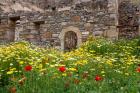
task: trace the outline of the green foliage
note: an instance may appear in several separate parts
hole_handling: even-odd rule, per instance
[[[114,46],[115,47],[112,41],[104,39],[105,38],[96,39],[92,38],[94,39],[88,39],[90,40],[86,42],[82,47],[88,51],[86,52],[90,52],[91,51],[92,52],[93,51],[97,54],[101,55],[105,55],[112,52],[115,52]]]
[[[63,53],[54,49],[48,49],[40,48],[31,44],[27,42],[18,42],[8,45],[0,47],[0,85],[1,85],[0,89],[0,93],[5,93],[10,91],[8,90],[12,87],[16,88],[16,93],[136,93],[140,91],[139,79],[140,75],[140,62],[139,43],[139,39],[127,40],[123,40],[113,41],[107,40],[103,38],[97,39],[90,37],[88,41],[86,42],[79,48],[70,52]],[[28,71],[24,68],[29,65],[33,68]],[[59,68],[63,66],[66,69],[63,73]],[[97,76],[102,79],[96,78]]]

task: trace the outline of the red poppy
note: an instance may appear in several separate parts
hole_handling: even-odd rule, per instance
[[[95,77],[96,82],[97,81],[101,81],[102,79],[103,78],[97,75]]]
[[[32,66],[28,65],[27,66],[26,65],[24,69],[26,70],[24,71],[31,71],[32,70]]]
[[[61,66],[60,68],[59,66],[59,71],[61,72],[65,72],[66,70],[65,66]]]
[[[139,67],[135,70],[138,72],[140,72],[140,67]]]

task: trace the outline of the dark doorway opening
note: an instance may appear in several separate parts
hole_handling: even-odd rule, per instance
[[[8,34],[8,41],[13,42],[15,39],[15,33],[16,23],[19,19],[20,21],[20,16],[15,16],[17,17],[10,17],[9,20],[10,21],[9,24],[9,30],[7,34]]]
[[[69,31],[65,33],[64,42],[64,47],[65,51],[72,51],[70,50],[76,49],[77,45],[77,37],[76,33],[72,31]]]

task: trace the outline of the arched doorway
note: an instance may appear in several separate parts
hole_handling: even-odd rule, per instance
[[[77,45],[77,37],[76,33],[72,31],[69,31],[65,33],[64,42],[64,49],[65,51],[69,51],[75,49],[76,49]]]
[[[68,50],[66,49],[70,50],[76,48],[74,47],[79,47],[81,45],[82,41],[82,35],[79,29],[79,28],[72,26],[68,26],[70,27],[67,27],[63,29],[62,30],[59,36],[60,41],[61,45],[61,50]]]

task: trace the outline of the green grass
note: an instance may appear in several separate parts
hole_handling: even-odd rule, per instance
[[[22,42],[16,43],[9,45],[0,48],[0,56],[1,62],[0,67],[1,81],[4,85],[1,84],[0,93],[8,93],[11,87],[16,87],[16,93],[140,93],[140,70],[139,72],[140,66],[140,52],[139,39],[127,40],[111,41],[103,39],[91,39],[85,43],[79,48],[70,52],[63,53],[54,49],[47,49],[39,48],[30,44],[26,42]],[[26,71],[24,67],[28,65],[32,65],[32,71]],[[66,67],[66,72],[62,72],[58,69],[62,66]],[[6,73],[13,68],[16,68],[11,75]],[[99,81],[95,80],[96,76],[102,77]],[[24,78],[26,78],[22,84],[18,82]],[[6,82],[2,81],[3,78]]]

